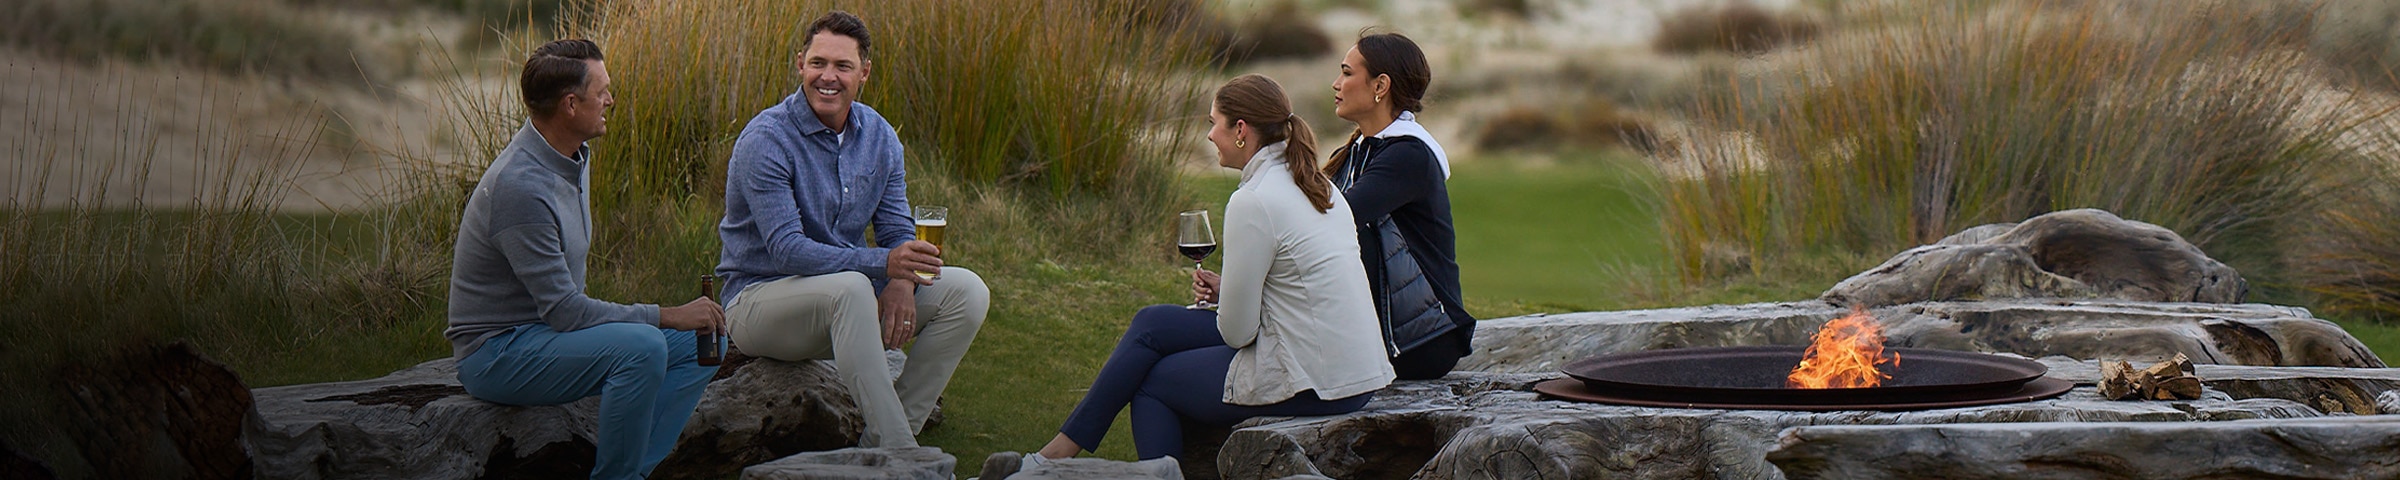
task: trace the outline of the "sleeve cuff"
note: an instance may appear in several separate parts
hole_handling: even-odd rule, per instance
[[[862,267],[860,272],[876,280],[889,280],[887,274],[889,258],[892,249],[883,247],[860,249],[861,258],[855,260]]]

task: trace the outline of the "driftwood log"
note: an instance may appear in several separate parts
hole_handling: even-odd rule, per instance
[[[587,475],[592,461],[597,397],[559,406],[519,407],[499,405],[472,398],[457,383],[454,361],[445,357],[375,379],[257,389],[258,411],[246,438],[260,477],[290,479],[345,478],[367,479],[578,478]],[[743,361],[737,356],[720,370],[720,377],[710,384],[675,450],[656,469],[654,479],[727,478],[748,466],[807,451],[830,450],[854,445],[863,424],[846,389],[828,361],[787,362],[768,360]],[[893,364],[905,359],[893,354]]]

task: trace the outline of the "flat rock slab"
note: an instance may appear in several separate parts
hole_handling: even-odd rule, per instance
[[[2400,414],[2365,417],[2177,423],[2046,423],[1909,426],[1806,426],[1782,432],[1778,447],[1766,456],[1790,479],[1978,478],[2043,479],[2118,478],[2271,478],[2304,479],[2400,478]]]
[[[952,480],[957,459],[934,447],[912,447],[908,448],[854,448],[798,454],[742,469],[740,479],[745,480]]]
[[[2336,324],[2312,317],[2305,309],[2261,304],[2163,303],[2100,300],[2019,300],[1920,303],[1868,310],[1886,327],[1887,346],[2014,354],[2028,357],[2065,356],[2081,360],[2112,359],[2155,361],[2182,353],[2198,364],[2380,368],[2386,364]],[[1567,362],[1596,355],[1674,348],[1751,345],[1803,345],[1824,322],[1848,313],[1847,309],[1817,301],[1538,315],[1488,320],[1479,323],[1474,342],[1475,353],[1461,360],[1458,370],[1509,373],[1557,372]]]
[[[598,396],[556,406],[515,407],[483,401],[467,395],[456,379],[455,361],[444,357],[376,379],[255,389],[256,409],[242,432],[258,477],[285,479],[349,478],[360,479],[581,478],[591,469]],[[829,362],[748,361],[711,383],[673,451],[654,472],[657,479],[728,478],[744,467],[806,451],[827,450],[854,445],[863,426],[854,403]]]
[[[991,459],[986,461],[986,474],[981,479],[990,480],[1181,480],[1185,478],[1177,461],[1172,456],[1134,462],[1128,462],[1086,457],[1046,460],[1041,463],[1034,463],[1018,461],[1016,472],[1002,476],[991,472],[994,466]]]
[[[2058,398],[2033,402],[1910,412],[1807,412],[1647,408],[1546,400],[1531,392],[1531,385],[1557,375],[1456,373],[1442,380],[1394,383],[1361,412],[1340,416],[1257,420],[1234,432],[1215,454],[1222,478],[1279,478],[1295,474],[1351,479],[1378,478],[1780,478],[1784,475],[1767,457],[1786,428],[1838,425],[1890,425],[1895,430],[1944,428],[1964,424],[2025,424],[2065,430],[2114,422],[2226,423],[2230,431],[2271,428],[2276,422],[2230,423],[2237,420],[2325,418],[2332,415],[2309,403],[2314,397],[2286,398],[2273,395],[2319,391],[2296,387],[2259,388],[2260,396],[2238,397],[2219,386],[2334,384],[2364,392],[2366,398],[2386,398],[2400,380],[2400,370],[2266,367],[2202,367],[2201,377],[2210,385],[2202,399],[2187,401],[2120,402],[2101,399],[2094,388],[2085,384]],[[2055,366],[2078,365],[2080,369],[2061,369],[2062,380],[2098,375],[2095,363],[2056,358],[2044,362]],[[2189,462],[2227,464],[2250,461],[2233,457],[2200,457]],[[2380,415],[2340,420],[2400,418]]]
[[[2197,375],[2210,390],[2222,393],[2233,399],[2272,398],[2292,400],[2326,413],[2345,413],[2359,415],[2400,414],[2400,403],[2386,404],[2385,399],[2400,400],[2400,369],[2385,368],[2271,367],[2227,365],[2196,365]],[[2100,377],[2096,362],[2077,361],[2063,357],[2047,357],[2039,360],[2050,368],[2048,376],[2087,385],[2095,384]]]

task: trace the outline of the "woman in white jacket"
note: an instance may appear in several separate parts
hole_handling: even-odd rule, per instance
[[[1229,426],[1251,417],[1332,415],[1358,410],[1395,376],[1385,357],[1349,208],[1315,164],[1316,153],[1310,128],[1293,114],[1283,89],[1270,78],[1253,74],[1234,78],[1216,92],[1209,136],[1222,166],[1242,170],[1242,181],[1227,205],[1223,243],[1224,275],[1195,271],[1195,295],[1218,303],[1219,311],[1191,310],[1172,305],[1151,306],[1138,312],[1094,383],[1052,441],[1037,453],[1043,459],[1065,458],[1096,449],[1117,413],[1129,404],[1137,452],[1142,460],[1182,454],[1182,421]]]

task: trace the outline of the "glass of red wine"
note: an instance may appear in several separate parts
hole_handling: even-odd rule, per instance
[[[1195,269],[1202,269],[1202,261],[1217,249],[1218,243],[1214,236],[1207,209],[1184,211],[1179,214],[1178,224],[1177,245],[1180,253],[1195,262]],[[1197,300],[1192,304],[1186,309],[1214,309],[1215,303],[1204,300]]]

